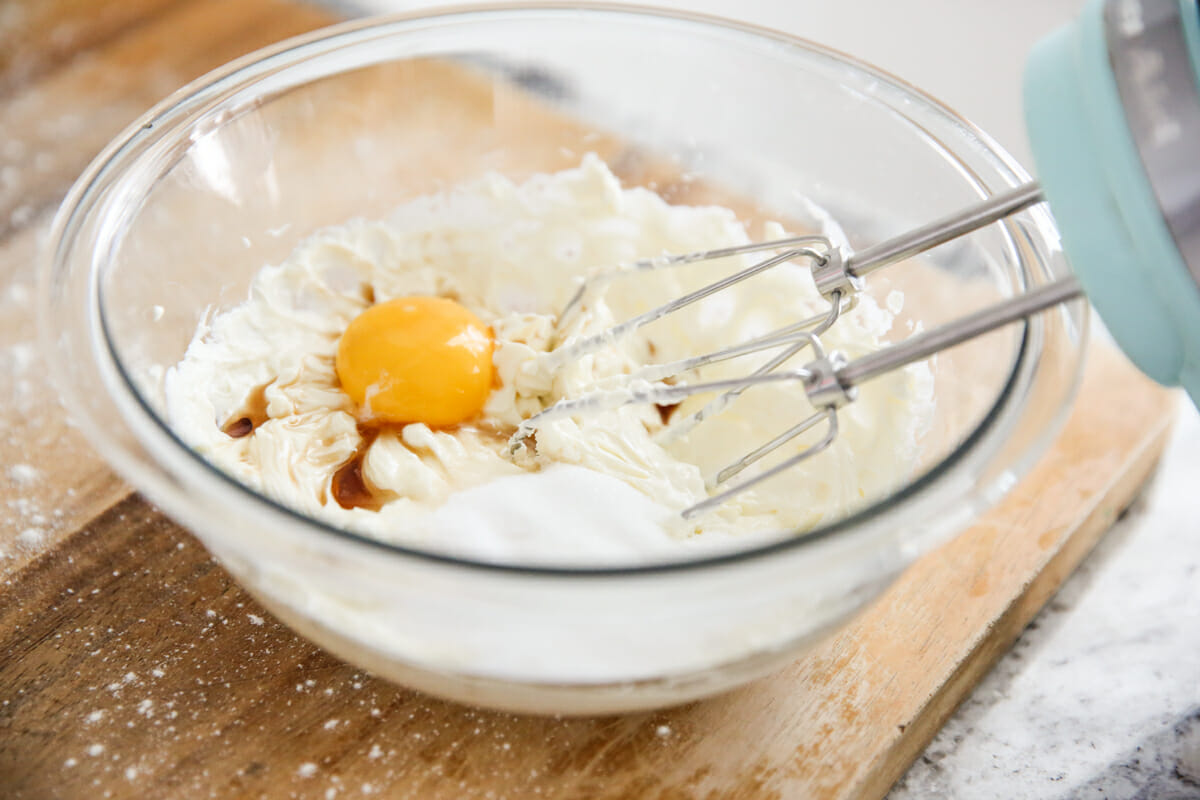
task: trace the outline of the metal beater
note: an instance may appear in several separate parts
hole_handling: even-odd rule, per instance
[[[827,449],[838,436],[838,410],[855,399],[855,388],[867,380],[906,365],[1082,294],[1082,288],[1074,277],[1061,279],[848,363],[839,352],[827,352],[820,338],[854,302],[867,274],[937,246],[1024,209],[1043,200],[1039,185],[1030,183],[898,237],[851,254],[823,236],[803,236],[706,251],[641,260],[588,276],[560,316],[560,327],[590,295],[617,277],[748,253],[775,251],[772,255],[751,266],[607,329],[552,352],[547,365],[553,368],[610,345],[654,321],[783,263],[806,261],[818,289],[829,303],[829,311],[740,344],[665,364],[650,365],[630,375],[620,389],[593,392],[559,403],[524,421],[509,442],[513,453],[523,446],[542,423],[574,414],[636,403],[673,405],[692,395],[717,391],[723,393],[698,411],[673,423],[663,433],[668,437],[681,435],[724,407],[750,386],[771,382],[800,383],[816,411],[806,419],[705,479],[709,490],[716,493],[682,512],[686,519],[716,507],[737,494]],[[709,364],[771,349],[780,350],[751,374],[734,379],[669,385],[663,381]],[[823,424],[825,435],[803,451],[740,483],[727,485],[742,471],[796,437]],[[799,369],[778,368],[807,347],[815,357]]]

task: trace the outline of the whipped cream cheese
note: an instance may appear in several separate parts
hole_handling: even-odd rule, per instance
[[[704,478],[812,413],[800,384],[780,383],[750,388],[731,407],[674,441],[661,436],[665,415],[652,405],[630,405],[548,422],[537,430],[534,445],[511,458],[505,441],[521,421],[562,399],[621,385],[622,377],[646,363],[669,361],[743,342],[825,309],[803,265],[786,263],[668,317],[615,344],[552,369],[552,351],[754,262],[758,254],[617,278],[560,325],[559,317],[583,273],[642,257],[747,243],[746,229],[727,208],[672,206],[646,189],[624,189],[600,159],[588,156],[580,167],[516,184],[494,173],[440,195],[411,200],[383,221],[354,220],[308,237],[282,264],[265,267],[254,277],[247,301],[203,320],[183,359],[163,376],[168,422],[194,450],[257,492],[315,518],[395,543],[504,562],[598,565],[659,561],[715,549],[739,547],[830,521],[888,493],[911,477],[933,409],[932,374],[922,363],[875,380],[841,413],[839,439],[829,451],[686,524],[678,512],[707,496]],[[340,388],[333,363],[340,336],[352,319],[371,304],[409,295],[439,295],[457,300],[493,328],[496,383],[479,420],[443,431],[419,423],[365,432],[354,404]],[[901,300],[890,296],[886,308],[866,296],[821,339],[852,358],[882,346]],[[344,508],[335,495],[335,475],[352,462],[374,503]],[[768,354],[708,366],[688,381],[745,375]],[[782,447],[780,457],[800,451],[820,431]],[[686,415],[711,398],[693,398],[671,413]],[[766,236],[788,235],[772,223]]]

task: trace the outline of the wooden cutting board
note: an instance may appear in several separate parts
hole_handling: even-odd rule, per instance
[[[853,623],[781,673],[721,697],[658,713],[589,719],[526,718],[463,708],[386,684],[336,660],[282,627],[240,590],[191,537],[130,491],[80,439],[54,403],[35,349],[30,305],[37,238],[53,206],[85,163],[120,127],[177,85],[243,52],[328,21],[313,9],[272,0],[10,0],[0,18],[0,731],[0,796],[7,798],[159,797],[620,798],[880,798],[1134,496],[1155,464],[1167,435],[1174,397],[1141,379],[1118,354],[1096,347],[1071,422],[1033,474],[977,526],[915,564],[884,596]]]

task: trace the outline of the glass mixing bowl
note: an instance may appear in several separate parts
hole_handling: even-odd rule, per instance
[[[122,475],[198,536],[244,586],[293,628],[345,658],[398,682],[460,701],[522,711],[566,713],[612,712],[681,702],[738,685],[786,662],[881,591],[905,565],[999,499],[1048,442],[1063,417],[1078,379],[1087,307],[1074,303],[939,357],[934,365],[938,411],[917,477],[846,519],[768,546],[699,560],[618,568],[546,568],[477,562],[396,546],[325,526],[258,496],[189,451],[163,421],[159,378],[180,357],[203,316],[241,301],[256,269],[281,260],[307,234],[354,217],[381,217],[404,200],[494,170],[516,178],[577,165],[584,152],[600,153],[627,183],[649,185],[673,202],[749,197],[765,217],[811,221],[812,201],[833,212],[856,247],[870,243],[1029,179],[1018,165],[977,129],[900,80],[827,49],[774,32],[697,16],[573,3],[557,7],[491,7],[350,23],[289,41],[230,64],[176,93],[124,132],[88,169],[64,201],[49,242],[40,302],[47,357],[73,418]],[[1067,271],[1051,217],[1039,206],[870,280],[873,291],[905,290],[905,313],[927,328]]]

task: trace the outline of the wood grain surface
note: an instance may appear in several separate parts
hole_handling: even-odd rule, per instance
[[[907,767],[947,717],[1127,505],[1153,467],[1166,436],[1174,397],[1139,378],[1118,354],[1096,348],[1070,424],[1030,477],[976,527],[919,561],[878,601],[846,628],[781,673],[718,698],[662,712],[590,719],[531,718],[462,708],[386,684],[324,653],[281,626],[247,596],[188,534],[129,491],[85,445],[54,403],[33,345],[31,298],[37,241],[49,211],[90,157],[128,121],[177,85],[235,55],[324,22],[321,13],[275,0],[17,0],[1,28],[0,120],[0,377],[0,539],[0,796],[7,798],[387,797],[392,798],[879,798]]]

